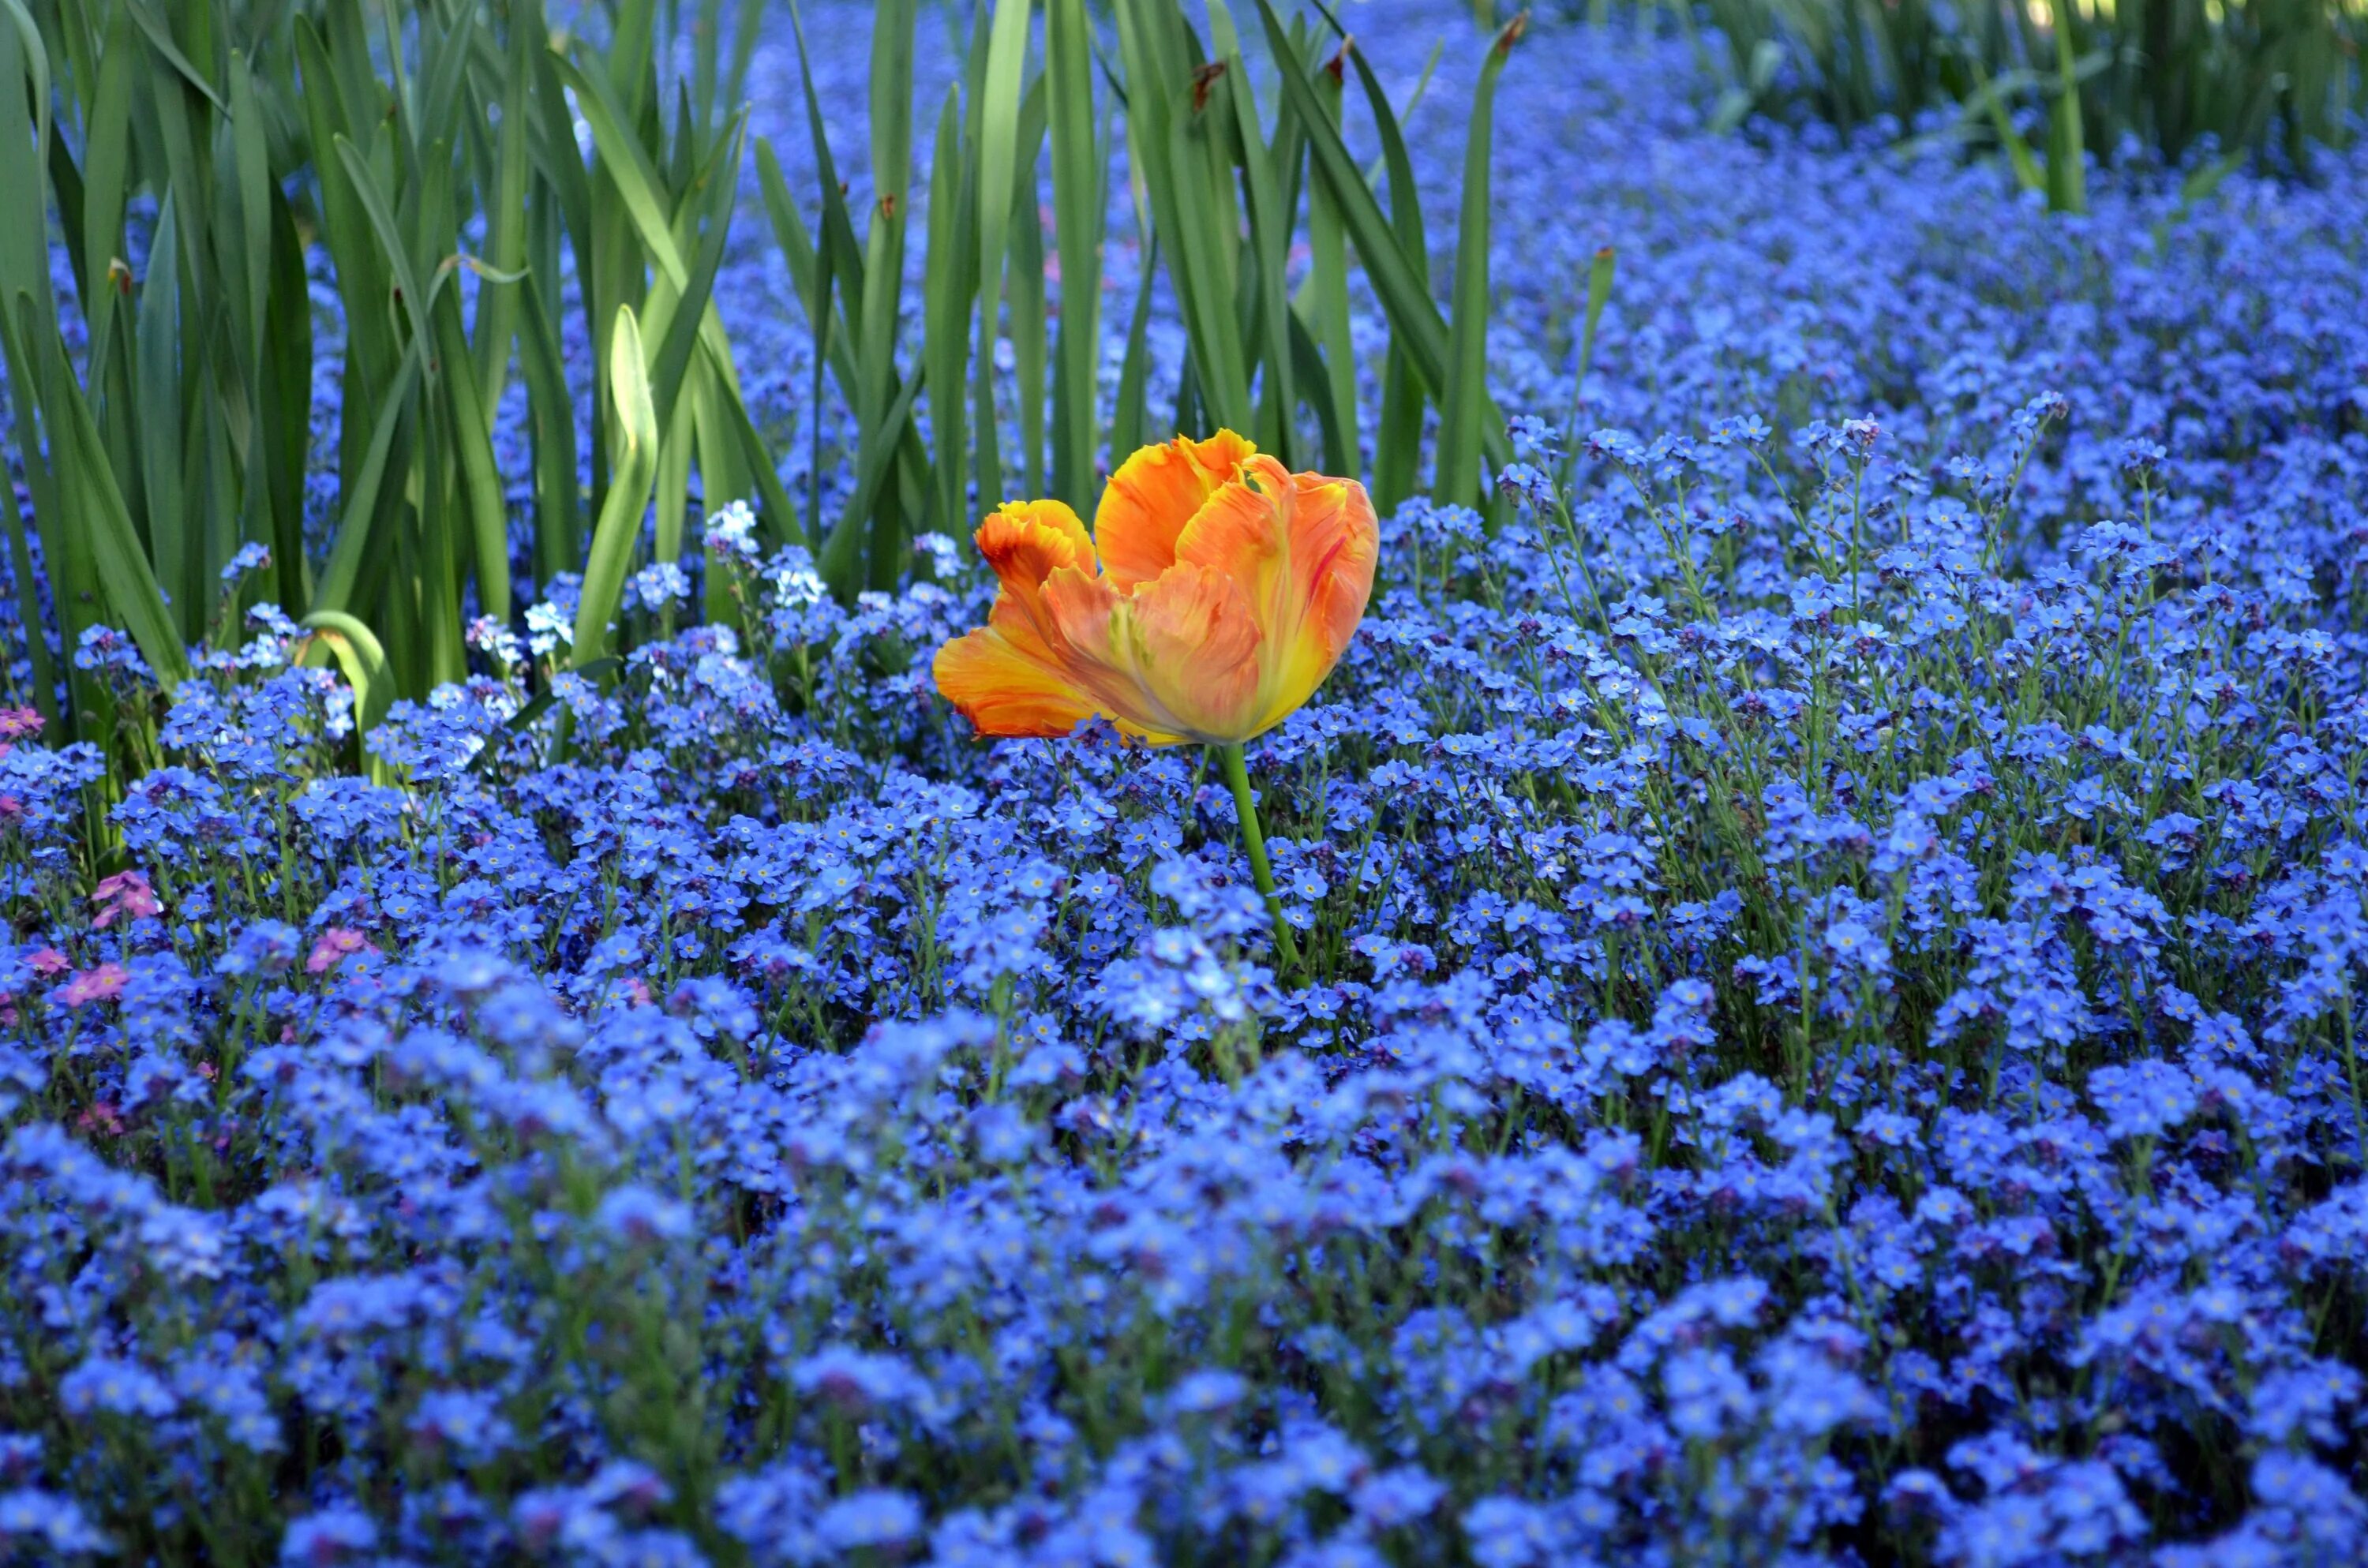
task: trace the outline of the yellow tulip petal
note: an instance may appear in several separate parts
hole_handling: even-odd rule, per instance
[[[1122,592],[1160,577],[1176,561],[1177,538],[1215,489],[1231,479],[1241,463],[1256,452],[1252,443],[1227,429],[1202,442],[1181,437],[1167,443],[1138,449],[1113,474],[1096,512],[1094,536],[1104,574]]]

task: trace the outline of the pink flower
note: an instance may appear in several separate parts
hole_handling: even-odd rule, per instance
[[[116,1107],[110,1101],[99,1099],[85,1109],[76,1119],[76,1128],[85,1132],[96,1132],[111,1137],[120,1136],[124,1131],[124,1123]]]
[[[104,929],[118,919],[135,920],[161,914],[162,906],[143,873],[129,869],[101,881],[91,899],[100,911],[93,923],[95,928]]]
[[[27,956],[25,961],[36,973],[44,977],[53,977],[67,972],[72,967],[71,962],[63,953],[53,948],[42,948]]]
[[[359,931],[341,926],[333,926],[326,929],[316,941],[306,961],[307,972],[320,974],[335,967],[348,956],[360,952],[376,950]]]
[[[79,1008],[90,1003],[113,1000],[119,998],[129,977],[128,972],[120,963],[108,961],[75,975],[58,990],[57,998],[67,1007]]]
[[[28,708],[0,709],[0,756],[6,756],[12,749],[17,739],[39,734],[43,722],[38,711]],[[0,820],[16,815],[16,811],[0,808]],[[0,797],[10,805],[16,805],[13,797]]]

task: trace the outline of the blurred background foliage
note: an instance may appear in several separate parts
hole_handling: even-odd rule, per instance
[[[2068,175],[2048,186],[2047,154],[2081,150],[2107,163],[2140,156],[2190,171],[2248,158],[2286,174],[2309,175],[2314,145],[2348,145],[2368,104],[2361,46],[2368,38],[2368,8],[2359,0],[1659,0],[1636,7],[1690,33],[1729,85],[1716,114],[1730,125],[1759,115],[1797,122],[1818,119],[1850,133],[1889,122],[1893,133],[1956,135],[2006,155],[2021,181],[2067,206]],[[1560,15],[1603,24],[1611,0],[1559,0]]]

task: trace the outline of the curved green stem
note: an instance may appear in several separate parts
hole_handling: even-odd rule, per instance
[[[1275,885],[1247,774],[1243,744],[1238,743],[1212,748],[1220,756],[1235,801],[1239,825],[1258,888],[1265,899],[1269,913],[1276,947],[1282,960],[1292,971],[1299,968],[1299,953]]]

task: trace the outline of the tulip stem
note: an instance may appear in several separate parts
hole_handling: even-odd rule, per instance
[[[1300,965],[1298,949],[1275,886],[1247,772],[1243,744],[1238,743],[1210,748],[1219,754],[1233,794],[1245,846],[1258,887],[1269,908],[1277,949],[1283,962],[1293,971]]]

